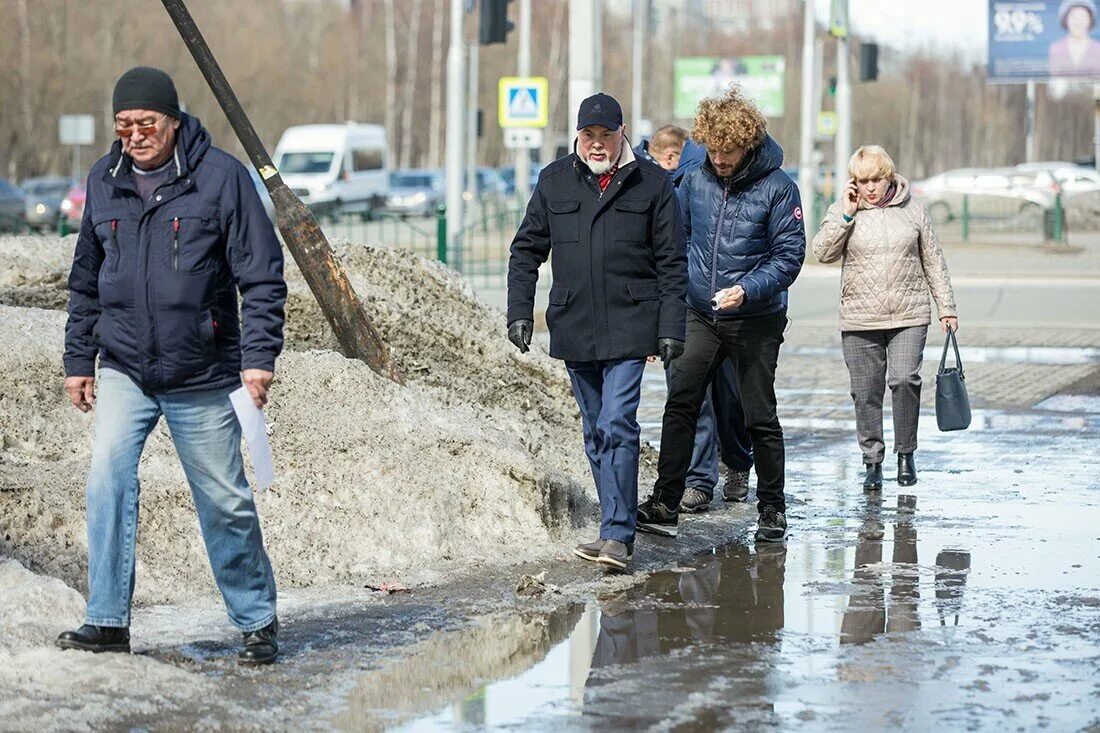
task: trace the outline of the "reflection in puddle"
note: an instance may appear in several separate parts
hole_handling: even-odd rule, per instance
[[[476,687],[465,704],[455,704],[409,725],[408,730],[516,729],[524,731],[790,729],[839,730],[1087,729],[1098,722],[1090,704],[1099,688],[1100,529],[1095,438],[1100,415],[978,411],[971,431],[934,437],[922,453],[921,482],[899,497],[892,482],[881,494],[865,494],[860,487],[861,465],[848,454],[850,437],[814,436],[789,455],[788,470],[792,533],[786,547],[728,544],[679,562],[681,567],[653,574],[629,590],[601,593],[583,613],[566,640],[549,648],[543,659],[516,677]]]
[[[543,730],[642,729],[674,716],[661,702],[692,689],[705,690],[722,680],[720,705],[682,711],[693,730],[726,726],[747,718],[764,721],[791,707],[774,680],[780,668],[799,676],[819,675],[831,668],[843,679],[868,673],[857,659],[838,663],[836,655],[842,645],[870,643],[881,634],[906,635],[921,630],[921,585],[934,573],[934,603],[940,626],[959,626],[970,556],[968,551],[939,549],[934,570],[919,566],[915,496],[898,496],[898,509],[883,510],[881,496],[870,495],[860,511],[856,547],[826,549],[806,543],[745,545],[737,542],[689,559],[675,569],[658,572],[626,591],[603,596],[581,616],[568,639],[550,650],[545,658],[517,678],[489,684],[459,704],[401,727],[405,731],[517,728]],[[892,526],[892,563],[882,564],[886,524]],[[826,653],[826,660],[799,653],[814,650]]]

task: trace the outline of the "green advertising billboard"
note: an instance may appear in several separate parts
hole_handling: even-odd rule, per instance
[[[674,116],[679,119],[694,119],[699,101],[707,97],[720,95],[732,84],[739,84],[747,96],[753,100],[767,117],[781,117],[784,113],[784,85],[785,57],[778,55],[762,56],[677,58],[674,63]]]

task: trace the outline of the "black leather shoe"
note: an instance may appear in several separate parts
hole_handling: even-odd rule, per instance
[[[898,453],[898,464],[897,483],[901,486],[911,486],[917,483],[917,477],[914,460],[913,453]]]
[[[88,651],[95,653],[106,652],[114,652],[131,653],[130,640],[128,627],[105,627],[86,624],[75,630],[63,632],[56,640],[57,646],[63,649],[72,649]]]
[[[864,465],[866,466],[866,473],[863,482],[863,490],[868,492],[875,491],[881,491],[882,487],[883,476],[881,463],[869,463]]]
[[[277,617],[267,627],[243,634],[243,646],[239,653],[239,663],[243,665],[254,666],[272,664],[276,659],[279,652],[277,641],[278,623]]]

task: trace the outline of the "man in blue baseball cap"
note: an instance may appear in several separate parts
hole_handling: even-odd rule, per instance
[[[621,106],[613,97],[600,93],[583,100],[579,108],[574,152],[548,165],[542,172],[512,245],[508,279],[508,337],[522,353],[528,351],[534,323],[533,306],[539,267],[552,254],[553,283],[545,316],[550,335],[550,356],[565,361],[582,417],[585,447],[600,500],[602,517],[599,538],[574,548],[575,555],[614,570],[626,569],[632,556],[636,521],[640,429],[636,419],[643,371],[648,357],[660,355],[666,366],[683,351],[687,283],[684,235],[671,177],[655,163],[636,158],[626,139]]]

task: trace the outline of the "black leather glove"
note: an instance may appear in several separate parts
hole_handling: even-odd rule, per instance
[[[528,352],[532,337],[533,331],[533,321],[524,319],[518,319],[508,324],[508,339],[523,353]]]
[[[658,340],[658,351],[666,370],[668,369],[671,361],[676,358],[682,355],[684,351],[684,342],[676,339],[668,338],[662,338]]]

